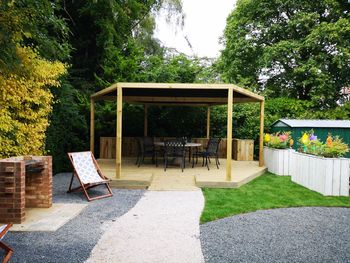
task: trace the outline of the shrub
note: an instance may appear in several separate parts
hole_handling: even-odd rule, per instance
[[[60,62],[51,62],[40,58],[36,52],[31,48],[17,47],[17,52],[18,56],[21,60],[21,71],[8,74],[1,74],[0,77],[0,111],[0,158],[11,156],[34,154],[33,155],[43,154],[44,148],[45,132],[49,124],[48,117],[52,109],[52,103],[53,97],[49,87],[58,87],[60,84],[58,78],[66,72],[66,68],[64,64]]]
[[[264,145],[265,145],[271,148],[281,149],[285,149],[291,147],[293,144],[293,140],[291,139],[290,132],[286,132],[280,133],[278,132],[274,134],[268,134],[268,133],[264,135]]]
[[[336,158],[344,156],[348,151],[349,153],[349,148],[347,144],[343,142],[341,138],[339,136],[333,137],[329,135],[328,137],[325,145],[324,148],[323,156],[332,158]]]
[[[314,155],[322,155],[322,154],[324,150],[324,144],[318,139],[313,130],[311,130],[307,132],[304,132],[301,138],[300,137],[298,141],[299,143],[299,151],[302,152]]]
[[[349,153],[349,148],[347,144],[343,142],[339,136],[333,137],[329,134],[326,143],[321,142],[313,132],[315,131],[311,130],[307,132],[304,132],[302,136],[299,140],[299,151],[309,154],[326,157],[331,158],[336,158],[344,156],[348,151]]]

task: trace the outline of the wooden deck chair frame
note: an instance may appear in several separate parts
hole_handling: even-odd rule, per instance
[[[5,252],[5,256],[2,262],[3,263],[7,263],[12,255],[14,251],[14,250],[2,241],[2,239],[11,227],[12,227],[12,223],[8,223],[5,228],[0,232],[0,248],[2,248]]]
[[[67,154],[68,155],[74,170],[72,174],[72,177],[70,183],[69,188],[67,192],[69,193],[80,190],[84,190],[83,191],[86,197],[89,202],[95,200],[99,199],[113,196],[113,194],[109,185],[109,181],[111,181],[106,177],[104,176],[97,162],[92,153],[93,152],[89,152],[91,155],[91,157],[97,172],[101,178],[102,180],[101,182],[91,183],[84,184],[78,174],[73,160],[72,154],[75,154],[72,152]],[[108,193],[109,194],[102,195],[95,197],[90,197],[87,190],[94,187],[98,186],[101,185],[105,185],[107,189]],[[72,187],[74,176],[79,180],[80,186],[73,188]]]

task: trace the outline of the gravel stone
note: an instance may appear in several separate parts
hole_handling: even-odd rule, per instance
[[[24,263],[43,262],[47,263],[56,262],[84,262],[89,256],[91,251],[110,224],[131,209],[139,200],[144,194],[145,190],[127,190],[113,189],[113,197],[94,201],[89,203],[81,192],[66,194],[71,176],[71,174],[63,173],[58,174],[53,177],[54,184],[53,189],[53,199],[55,203],[83,203],[88,205],[80,214],[68,222],[55,232],[9,232],[3,240],[12,247],[15,251],[11,259],[12,263],[17,262]],[[101,189],[96,188],[89,190],[98,193]],[[0,250],[0,260],[5,254]]]
[[[204,256],[206,262],[285,262],[330,262],[334,263],[339,262],[350,262],[350,208],[305,207],[303,208],[288,208],[259,211],[252,213],[234,216],[203,224],[200,228],[202,249]]]

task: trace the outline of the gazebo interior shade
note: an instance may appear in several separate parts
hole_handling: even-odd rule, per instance
[[[228,90],[233,89],[233,103],[254,102],[259,102],[264,100],[264,98],[247,90],[241,88],[230,84],[186,84],[176,83],[172,84],[166,83],[117,83],[105,89],[92,95],[91,98],[95,100],[111,100],[115,101],[117,96],[117,87],[119,86],[123,88],[123,102],[141,104],[148,104],[197,105],[214,105],[227,104],[228,100]]]

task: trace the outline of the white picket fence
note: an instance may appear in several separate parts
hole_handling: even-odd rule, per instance
[[[292,181],[312,190],[328,196],[349,196],[350,159],[346,158],[327,158],[300,153],[293,150],[285,150],[273,149],[265,147],[264,152],[265,164],[270,172],[280,175],[291,175]]]

